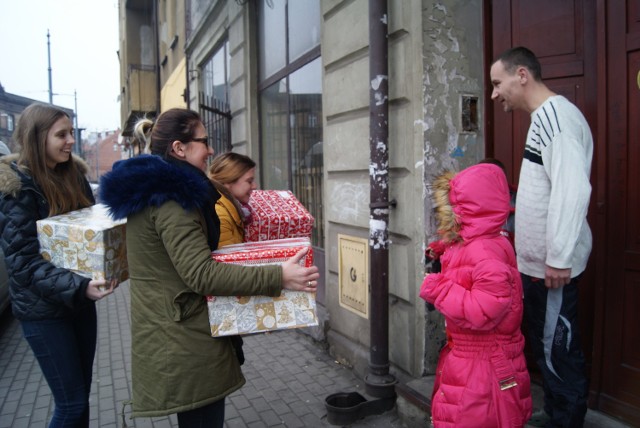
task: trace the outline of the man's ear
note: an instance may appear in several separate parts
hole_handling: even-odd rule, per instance
[[[517,68],[516,73],[518,76],[519,80],[521,84],[525,84],[529,79],[530,78],[530,74],[527,68],[522,66],[521,66]]]

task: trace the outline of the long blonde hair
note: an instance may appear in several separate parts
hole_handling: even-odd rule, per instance
[[[47,136],[52,126],[62,117],[69,117],[67,113],[60,109],[47,104],[33,103],[21,113],[13,138],[21,146],[20,153],[17,164],[25,172],[30,175],[41,190],[49,205],[49,215],[51,216],[90,206],[94,203],[87,194],[87,182],[72,155],[67,162],[58,163],[53,169],[46,166],[46,148]]]

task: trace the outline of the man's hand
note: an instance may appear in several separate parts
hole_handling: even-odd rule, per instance
[[[547,265],[545,272],[545,286],[548,288],[558,288],[562,287],[570,282],[571,278],[571,268],[563,269],[559,269],[551,267]]]

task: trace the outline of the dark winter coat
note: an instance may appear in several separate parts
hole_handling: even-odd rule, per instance
[[[512,245],[500,232],[510,211],[509,193],[505,175],[496,165],[480,164],[457,173],[440,177],[434,184],[434,197],[440,229],[446,243],[445,250],[441,257],[442,272],[430,274],[425,278],[420,295],[444,314],[451,340],[442,351],[438,365],[432,401],[432,419],[436,428],[490,427],[523,427],[531,414],[530,381],[523,352],[524,340],[520,330],[523,311],[523,290]]]
[[[191,410],[218,401],[241,387],[245,381],[229,338],[212,338],[205,295],[257,295],[280,296],[283,273],[280,266],[247,267],[218,263],[212,260],[205,217],[203,213],[212,186],[204,174],[152,155],[143,155],[128,160],[117,162],[112,171],[104,176],[101,183],[101,199],[117,218],[127,218],[126,233],[131,292],[133,416],[158,416]]]
[[[20,320],[37,320],[66,317],[72,314],[77,308],[94,303],[86,297],[86,288],[91,280],[65,269],[56,267],[40,255],[40,246],[37,236],[36,221],[49,217],[49,205],[39,187],[28,173],[17,166],[15,162],[19,155],[11,155],[0,158],[0,243],[4,252],[10,287],[12,310],[15,317]],[[84,177],[88,168],[81,159],[73,158]],[[90,187],[85,178],[85,192],[92,202],[94,200]]]

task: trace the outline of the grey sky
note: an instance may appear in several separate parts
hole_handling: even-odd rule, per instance
[[[91,131],[115,130],[120,127],[119,82],[119,64],[117,55],[119,35],[118,26],[118,0],[0,0],[0,82],[7,92],[47,102],[49,98],[47,39],[47,29],[50,35],[52,83],[54,104],[74,109],[74,89],[77,93],[77,108],[79,126]]]

